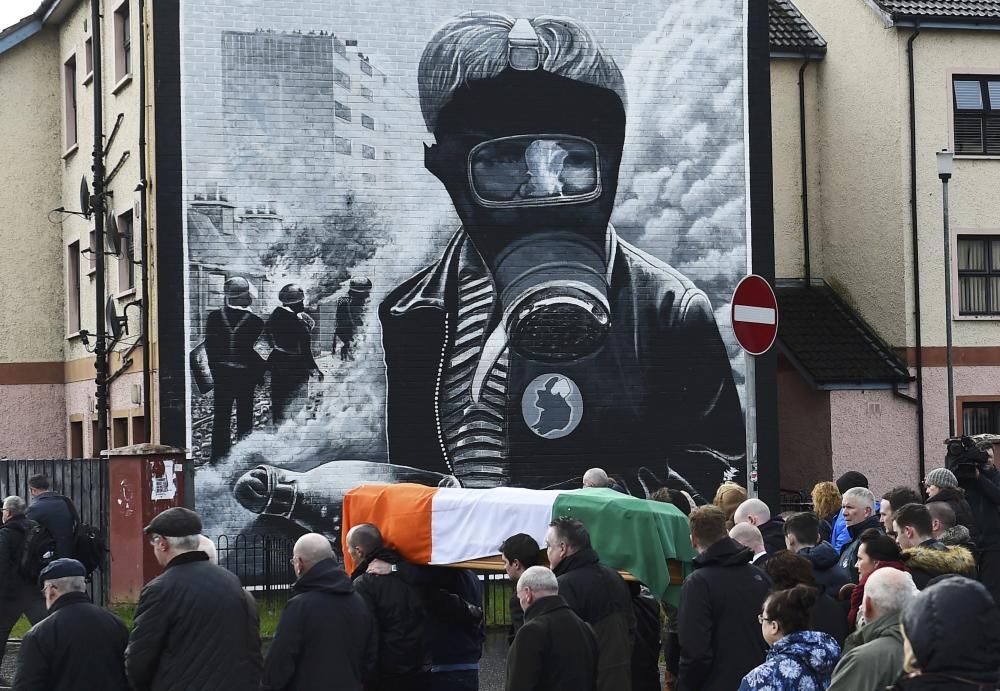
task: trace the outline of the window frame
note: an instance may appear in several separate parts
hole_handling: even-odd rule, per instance
[[[66,269],[65,276],[66,304],[66,330],[67,338],[77,337],[82,329],[82,298],[80,240],[76,239],[66,244]]]
[[[362,143],[361,148],[361,158],[364,160],[377,160],[377,147],[373,145]],[[367,154],[370,152],[370,155]]]
[[[353,121],[353,112],[351,106],[335,99],[334,102],[334,113],[335,117],[342,121],[350,123]]]
[[[130,4],[130,0],[123,0],[116,5],[113,13],[114,31],[114,50],[115,56],[114,65],[115,85],[112,93],[116,93],[131,80],[133,72],[132,47],[132,16]]]
[[[959,433],[963,435],[975,433],[967,429],[965,417],[966,408],[987,408],[991,409],[992,424],[997,425],[997,429],[992,433],[1000,433],[1000,398],[993,396],[968,396],[957,398],[956,403],[958,410],[958,419],[960,427]]]
[[[965,313],[961,312],[961,295],[962,277],[971,275],[980,276],[993,276],[1000,275],[1000,270],[993,270],[989,269],[990,254],[990,240],[1000,240],[1000,228],[958,228],[953,231],[951,239],[952,248],[951,267],[953,276],[952,287],[953,321],[995,321],[1000,320],[1000,311],[980,313],[976,312]],[[973,272],[966,270],[959,272],[959,243],[961,239],[982,240],[987,243],[986,272]]]
[[[79,118],[77,86],[78,69],[76,52],[73,52],[64,58],[62,65],[63,91],[63,158],[67,157],[79,148]]]
[[[366,113],[362,112],[360,121],[363,128],[367,129],[371,131],[375,131],[377,126],[376,123],[375,118]]]
[[[1000,159],[1000,107],[993,109],[989,96],[988,82],[1000,82],[1000,73],[995,70],[981,72],[959,71],[953,71],[949,74],[948,87],[952,148],[958,158],[981,158]],[[974,117],[979,119],[983,144],[981,152],[959,152],[958,126],[960,117],[968,118]],[[955,85],[956,81],[979,81],[983,109],[959,109],[955,92]],[[998,131],[998,143],[996,149],[991,152],[986,129],[986,122],[991,119],[995,120]]]
[[[82,83],[85,86],[89,85],[93,79],[93,40],[92,35],[88,35],[85,39],[83,52],[84,58],[84,67],[87,71],[83,78]]]
[[[119,230],[122,234],[122,253],[117,259],[117,290],[116,297],[121,297],[134,294],[136,289],[135,280],[135,266],[133,262],[134,246],[134,221],[133,210],[131,206],[127,211],[117,214],[116,219]],[[128,280],[128,284],[124,288],[122,284],[123,274]],[[124,223],[128,224],[128,233],[122,232]]]

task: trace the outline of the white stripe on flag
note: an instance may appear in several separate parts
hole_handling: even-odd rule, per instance
[[[776,309],[743,305],[736,305],[734,308],[734,321],[755,323],[772,325],[776,323]]]

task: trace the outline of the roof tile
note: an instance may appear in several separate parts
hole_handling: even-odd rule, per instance
[[[791,0],[769,0],[769,33],[770,51],[775,52],[782,52],[822,54],[826,52],[826,42],[792,3]]]

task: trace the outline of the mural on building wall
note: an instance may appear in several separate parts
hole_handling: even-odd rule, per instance
[[[265,28],[241,26],[251,0],[185,3],[183,43],[188,334],[191,370],[190,441],[197,467],[197,499],[210,533],[317,530],[336,535],[343,492],[365,481],[406,481],[469,487],[577,487],[586,468],[601,465],[631,494],[645,497],[665,484],[710,497],[721,480],[742,478],[745,464],[740,362],[728,322],[728,296],[747,268],[743,7],[741,0],[631,2],[620,23],[609,23],[611,2],[578,7],[521,2],[511,13],[468,11],[456,1],[432,2],[389,39],[376,28],[401,22],[388,3],[349,4],[321,19],[250,13]]]

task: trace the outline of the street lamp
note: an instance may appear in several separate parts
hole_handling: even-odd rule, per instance
[[[949,421],[949,437],[954,437],[956,432],[955,417],[953,363],[952,338],[952,299],[951,276],[951,243],[949,223],[949,181],[952,175],[953,153],[945,149],[936,153],[938,176],[942,184],[944,253],[945,291],[947,388]]]

